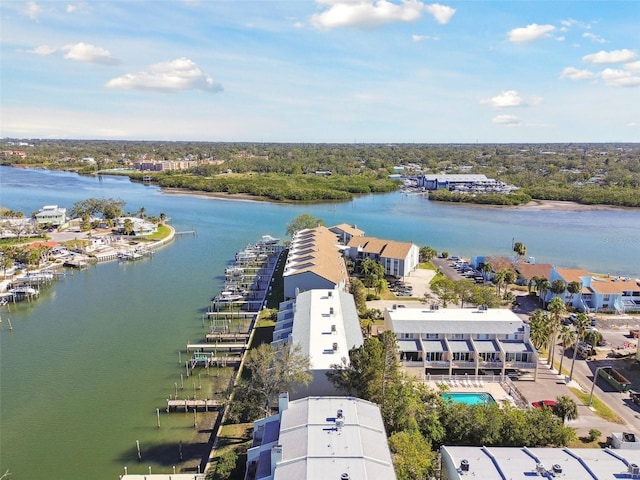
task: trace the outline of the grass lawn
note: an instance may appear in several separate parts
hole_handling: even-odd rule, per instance
[[[625,424],[624,420],[622,419],[610,409],[601,401],[594,395],[592,399],[592,407],[597,415],[606,420],[610,422],[621,424]],[[574,388],[569,388],[586,406],[589,401],[590,393],[586,393]]]
[[[152,234],[148,235],[147,235],[143,238],[148,241],[158,241],[168,237],[171,231],[170,227],[169,227],[165,225],[159,225],[157,231]]]

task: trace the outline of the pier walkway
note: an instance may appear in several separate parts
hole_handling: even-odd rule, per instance
[[[206,399],[201,400],[195,399],[167,399],[166,412],[181,410],[182,408],[186,412],[190,410],[202,410],[207,411],[221,408],[224,404],[224,402],[218,400]]]

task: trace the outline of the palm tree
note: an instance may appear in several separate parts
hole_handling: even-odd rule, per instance
[[[579,342],[583,340],[586,329],[589,325],[589,320],[586,314],[580,312],[573,324],[576,332],[576,343],[574,347],[572,362],[570,371],[569,380],[572,380],[572,378],[576,356],[577,356],[578,346]]]
[[[572,345],[576,342],[576,332],[572,329],[565,325],[563,325],[560,330],[559,334],[559,338],[562,345],[562,352],[559,370],[560,374],[562,371],[562,366],[565,355],[566,347]]]
[[[551,284],[550,288],[551,292],[555,295],[558,296],[564,293],[567,287],[566,283],[563,280],[559,279],[555,279]]]
[[[576,402],[568,396],[564,395],[556,398],[556,405],[554,408],[554,413],[563,420],[563,424],[568,420],[574,420],[578,418],[578,411]]]
[[[550,313],[550,320],[549,325],[551,334],[550,337],[550,353],[549,358],[552,359],[554,355],[555,351],[556,337],[561,324],[560,316],[566,312],[566,307],[563,301],[558,297],[554,297],[549,304],[547,308]]]
[[[485,280],[488,280],[489,276],[492,272],[493,271],[493,267],[491,263],[489,262],[484,262],[482,265],[481,269],[480,269],[483,274]]]
[[[493,280],[496,285],[497,291],[497,295],[501,297],[501,287],[503,283],[505,283],[506,278],[507,274],[507,270],[502,269],[498,272],[494,274]]]
[[[550,282],[545,278],[541,277],[539,281],[536,284],[536,288],[538,291],[540,300],[544,308],[546,304],[546,295],[551,286]]]
[[[571,297],[569,298],[573,299],[573,296],[581,291],[582,287],[582,283],[579,281],[572,281],[567,284],[567,291],[570,293]]]
[[[537,309],[529,315],[530,335],[530,339],[532,343],[538,351],[542,350],[548,343],[549,338],[548,315],[543,309]]]
[[[518,256],[522,257],[526,255],[526,246],[521,242],[515,242],[514,247],[513,245],[513,250]]]

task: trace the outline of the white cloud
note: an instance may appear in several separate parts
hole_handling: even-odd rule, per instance
[[[623,68],[630,71],[640,73],[640,61],[633,61],[635,62],[630,62],[623,65]]]
[[[585,80],[594,78],[597,75],[591,71],[584,69],[581,70],[574,67],[567,67],[563,69],[560,75],[560,78],[568,78],[572,80]]]
[[[56,52],[58,50],[54,47],[51,47],[47,45],[42,45],[29,50],[27,50],[27,53],[44,56],[50,55]]]
[[[513,29],[508,33],[509,41],[516,43],[525,43],[549,37],[551,33],[557,29],[552,25],[539,25],[534,23],[527,26]]]
[[[616,87],[633,87],[640,86],[640,76],[633,75],[632,72],[625,70],[607,68],[600,73],[600,76],[604,81],[606,85]]]
[[[223,90],[222,85],[216,82],[209,76],[203,73],[192,60],[183,57],[171,61],[158,63],[150,66],[148,72],[129,73],[111,80],[105,85],[109,88],[129,90],[133,89],[166,92],[175,92],[193,90],[216,93]]]
[[[293,23],[294,28],[302,28],[306,25],[303,22],[297,21]]]
[[[443,24],[448,23],[455,13],[456,11],[454,8],[436,3],[434,4],[426,5],[425,10],[429,13],[435,18],[438,23]]]
[[[482,100],[481,103],[490,104],[493,108],[498,109],[503,108],[516,107],[524,105],[524,100],[520,96],[517,91],[514,90],[502,91],[499,95],[498,95],[488,99]]]
[[[440,39],[436,36],[425,35],[413,34],[411,37],[414,42],[418,42],[428,40],[432,40],[436,41]]]
[[[498,115],[492,119],[493,124],[499,124],[508,126],[513,127],[520,126],[521,122],[517,116],[509,115]]]
[[[372,28],[395,22],[411,22],[420,19],[424,10],[430,13],[438,23],[444,24],[448,22],[455,12],[453,8],[438,4],[427,5],[417,0],[401,0],[400,4],[386,0],[316,0],[329,8],[311,17],[311,24],[318,29],[327,29],[347,27],[364,28]]]
[[[582,36],[596,43],[606,43],[606,41],[604,38],[589,32],[585,32]]]
[[[622,50],[605,51],[603,50],[596,53],[583,56],[582,60],[589,63],[595,64],[620,63],[629,62],[636,59],[636,54],[634,51],[627,49],[620,49]]]
[[[40,13],[42,13],[42,9],[37,3],[33,1],[29,1],[27,5],[25,12],[26,15],[33,20],[36,20]]]
[[[112,65],[116,65],[121,63],[120,60],[112,56],[110,52],[106,49],[82,42],[72,45],[66,45],[60,49],[67,52],[64,56],[64,58],[91,64]]]

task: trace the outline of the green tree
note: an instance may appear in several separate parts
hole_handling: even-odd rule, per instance
[[[527,249],[525,245],[521,242],[515,242],[513,246],[513,251],[520,257],[524,257],[526,254]]]
[[[589,325],[589,320],[586,314],[582,313],[579,313],[573,323],[576,333],[576,343],[573,348],[572,364],[570,370],[569,380],[572,380],[575,362],[577,355],[578,349],[578,345],[585,337],[585,332]]]
[[[562,371],[562,367],[566,349],[569,346],[575,344],[576,335],[575,330],[563,324],[559,332],[559,338],[562,345],[562,352],[559,370],[560,374]]]
[[[566,307],[564,301],[559,297],[554,297],[547,307],[550,314],[549,318],[550,340],[550,353],[549,357],[550,361],[554,358],[557,334],[561,325],[561,317],[566,311]]]
[[[250,373],[250,377],[248,381],[249,389],[261,393],[266,416],[270,415],[273,402],[280,393],[292,390],[295,386],[308,385],[312,378],[310,371],[310,362],[309,357],[303,354],[300,346],[291,344],[281,344],[274,346],[265,343],[249,351],[246,357],[245,366]]]
[[[470,280],[466,279],[462,279],[454,282],[454,290],[457,297],[460,303],[460,308],[464,308],[466,303],[472,303],[474,298],[474,294],[475,284]]]
[[[324,225],[324,221],[309,214],[302,214],[292,220],[287,226],[286,231],[286,235],[291,237],[298,231],[306,229],[315,228]]]
[[[3,278],[6,278],[6,273],[8,269],[12,268],[15,262],[15,251],[13,247],[5,247],[7,246],[1,248],[0,263],[0,267],[3,271]]]
[[[455,284],[451,279],[443,276],[437,276],[430,282],[430,288],[432,292],[438,299],[442,306],[446,308],[449,303],[458,301]]]
[[[384,266],[379,262],[370,258],[365,258],[361,264],[361,270],[362,280],[365,286],[368,288],[374,287],[379,280],[384,280],[385,275]]]
[[[556,398],[556,405],[554,408],[554,412],[564,423],[568,420],[574,420],[578,418],[578,410],[576,402],[568,396],[564,395]]]
[[[548,317],[547,313],[541,309],[536,309],[529,317],[530,335],[530,339],[532,343],[536,348],[539,351],[546,347],[549,341],[550,333]]]
[[[213,477],[212,476],[213,480],[228,480],[232,478],[232,474],[236,468],[238,457],[235,449],[231,448],[226,450],[223,454],[218,457],[215,469],[215,473]]]
[[[552,282],[551,283],[550,290],[554,295],[558,296],[564,293],[567,287],[566,283],[562,280],[561,279],[557,279]]]
[[[123,233],[126,235],[133,235],[134,233],[134,226],[133,222],[130,218],[126,218],[123,223]]]
[[[578,281],[572,281],[567,284],[567,290],[571,295],[572,300],[574,295],[579,293],[582,289],[582,283]]]
[[[434,474],[436,459],[435,452],[432,451],[430,443],[417,431],[400,431],[390,436],[388,441],[392,455],[395,472],[398,480],[424,480]]]
[[[430,261],[433,258],[437,256],[437,251],[433,248],[429,246],[422,246],[419,250],[419,261],[422,263]]]
[[[350,283],[349,292],[353,295],[357,310],[360,315],[364,314],[367,308],[366,303],[366,299],[367,295],[366,288],[361,280],[357,278],[351,278]]]

